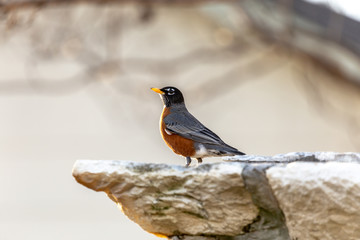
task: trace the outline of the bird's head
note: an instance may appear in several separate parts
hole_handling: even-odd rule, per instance
[[[156,88],[151,88],[151,90],[156,91],[154,92],[159,93],[162,99],[165,106],[168,107],[178,104],[184,104],[184,99],[182,93],[177,88],[168,86],[170,87],[164,87],[160,89]]]

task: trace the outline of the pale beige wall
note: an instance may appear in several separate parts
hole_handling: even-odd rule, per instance
[[[46,9],[18,11],[5,16],[9,19],[1,23],[0,52],[0,151],[1,162],[0,176],[3,192],[0,202],[0,239],[34,239],[38,240],[87,239],[158,239],[140,230],[138,226],[126,219],[104,195],[86,189],[75,182],[71,175],[72,165],[76,159],[122,159],[147,162],[184,164],[184,159],[173,154],[161,140],[158,130],[158,121],[162,107],[159,98],[149,88],[175,85],[184,92],[188,108],[200,120],[230,144],[249,154],[270,155],[295,151],[357,151],[359,147],[359,89],[335,79],[315,66],[278,46],[262,41],[250,28],[244,16],[229,8],[213,5],[202,8],[155,8],[153,18],[146,23],[139,20],[139,6],[122,6],[80,5],[76,6],[60,6]],[[44,79],[46,84],[38,83],[35,79]],[[78,74],[86,67],[86,74]],[[65,85],[60,84],[64,80],[69,80]],[[61,85],[46,85],[56,82]]]

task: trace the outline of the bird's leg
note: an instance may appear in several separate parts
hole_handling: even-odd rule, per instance
[[[202,158],[196,158],[198,162],[198,164],[201,164],[202,162]]]
[[[191,158],[190,157],[186,157],[186,159],[187,163],[186,163],[185,167],[189,167],[189,166],[191,162]]]

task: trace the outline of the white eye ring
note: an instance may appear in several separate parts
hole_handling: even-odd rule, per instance
[[[174,95],[175,94],[175,90],[172,88],[166,88],[168,89],[164,89],[168,92],[168,95]]]

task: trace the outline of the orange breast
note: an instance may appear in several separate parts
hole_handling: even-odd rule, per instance
[[[194,155],[195,153],[194,143],[191,139],[187,139],[176,134],[173,134],[169,135],[165,130],[166,127],[164,122],[163,121],[164,118],[169,114],[170,114],[170,109],[166,107],[165,106],[161,116],[160,123],[160,131],[163,139],[168,146],[170,148],[177,154],[181,155],[185,157],[190,157]]]

